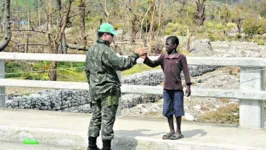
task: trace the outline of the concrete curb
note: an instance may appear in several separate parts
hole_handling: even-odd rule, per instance
[[[222,144],[200,144],[189,142],[180,141],[176,140],[175,141],[171,140],[166,140],[156,139],[141,137],[134,137],[136,138],[130,137],[116,136],[116,137],[113,141],[113,149],[116,150],[258,150],[260,149],[235,146],[226,145]]]
[[[87,143],[86,137],[79,133],[63,130],[59,130],[40,128],[32,128],[24,127],[4,126],[0,126],[0,141],[17,142],[21,142],[25,139],[35,139],[39,141],[39,143],[47,144],[52,145],[56,145],[64,147],[73,148],[82,147],[86,147]]]
[[[23,139],[30,138],[35,139],[44,144],[61,146],[67,149],[81,150],[86,149],[87,145],[87,137],[86,133],[82,133],[69,131],[65,130],[59,130],[43,128],[30,128],[26,127],[4,126],[0,126],[0,141],[17,142],[22,142]],[[152,138],[140,137],[132,137],[119,135],[115,135],[115,139],[113,140],[112,147],[113,150],[215,150],[263,150],[259,148],[242,147],[220,144],[204,144],[182,141],[176,141],[156,139]],[[98,140],[99,147],[101,147],[101,142],[102,141]]]

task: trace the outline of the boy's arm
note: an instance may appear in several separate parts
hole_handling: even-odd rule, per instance
[[[153,61],[148,58],[148,56],[146,56],[146,58],[144,60],[144,64],[145,64],[151,67],[158,67],[156,66],[161,65],[163,57],[164,57],[163,53],[161,56],[160,54],[160,57],[156,60]]]
[[[189,97],[191,93],[191,89],[190,88],[192,83],[191,83],[189,71],[187,61],[185,56],[181,59],[181,63],[182,65],[185,78],[186,86],[186,93],[187,97]]]

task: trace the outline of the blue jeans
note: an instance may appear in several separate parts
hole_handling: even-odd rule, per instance
[[[183,102],[184,92],[179,90],[168,90],[164,89],[163,94],[163,115],[168,118],[169,117],[172,115],[176,116],[174,117],[184,116],[184,106]]]

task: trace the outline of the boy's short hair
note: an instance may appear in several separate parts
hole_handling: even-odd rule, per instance
[[[177,36],[169,36],[169,38],[168,36],[166,40],[170,40],[172,44],[176,44],[178,46],[179,44],[179,40]]]

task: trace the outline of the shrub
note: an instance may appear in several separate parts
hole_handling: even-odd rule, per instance
[[[169,35],[174,34],[172,33],[177,32],[177,34],[182,36],[186,36],[187,32],[186,33],[187,29],[187,26],[182,25],[177,23],[176,24],[170,23],[168,23],[165,30],[166,34]]]
[[[218,41],[216,40],[220,41],[224,41],[224,37],[220,34],[218,33],[214,34],[216,33],[210,33],[212,34],[208,34],[208,38],[212,41]]]
[[[245,20],[243,28],[244,28],[244,32],[249,35],[251,36],[255,34],[262,34],[266,33],[266,20],[264,19],[249,18]]]
[[[214,35],[212,34],[208,34],[208,39],[210,39],[210,41],[215,41],[216,39]]]
[[[167,35],[170,35],[177,30],[175,24],[171,23],[168,23],[166,27],[165,31]]]
[[[228,105],[220,108],[216,111],[214,111],[208,112],[199,118],[199,121],[213,122],[226,123],[238,123],[239,121],[239,111],[238,104],[230,104]]]
[[[219,30],[225,29],[224,28],[224,26],[220,23],[216,25],[215,24],[215,28]]]
[[[226,24],[226,27],[230,29],[235,28],[237,26],[235,25],[237,24],[233,23],[230,22]]]
[[[258,40],[257,43],[259,45],[265,45],[264,41],[262,40]]]
[[[122,29],[123,25],[121,24],[115,24],[114,26],[115,30]]]
[[[162,53],[162,50],[164,46],[163,42],[159,40],[155,40],[157,41],[152,41],[150,44],[151,50],[150,51],[151,55],[158,55]]]
[[[29,62],[11,61],[7,61],[5,65],[6,67],[6,78],[17,78],[35,80],[49,80],[49,76],[50,62],[45,62],[47,61],[41,62]],[[83,77],[84,71],[84,63],[61,62],[57,62],[57,67],[58,71],[57,71],[59,80],[62,76],[63,76],[66,81],[83,81],[86,79]]]
[[[186,36],[187,34],[187,27],[186,26],[182,26],[178,29],[177,34],[179,36]]]
[[[206,22],[204,25],[209,28],[213,28],[214,26],[215,25],[211,22]]]
[[[235,39],[237,40],[241,38],[242,38],[241,34],[237,33],[239,34],[236,34]]]

